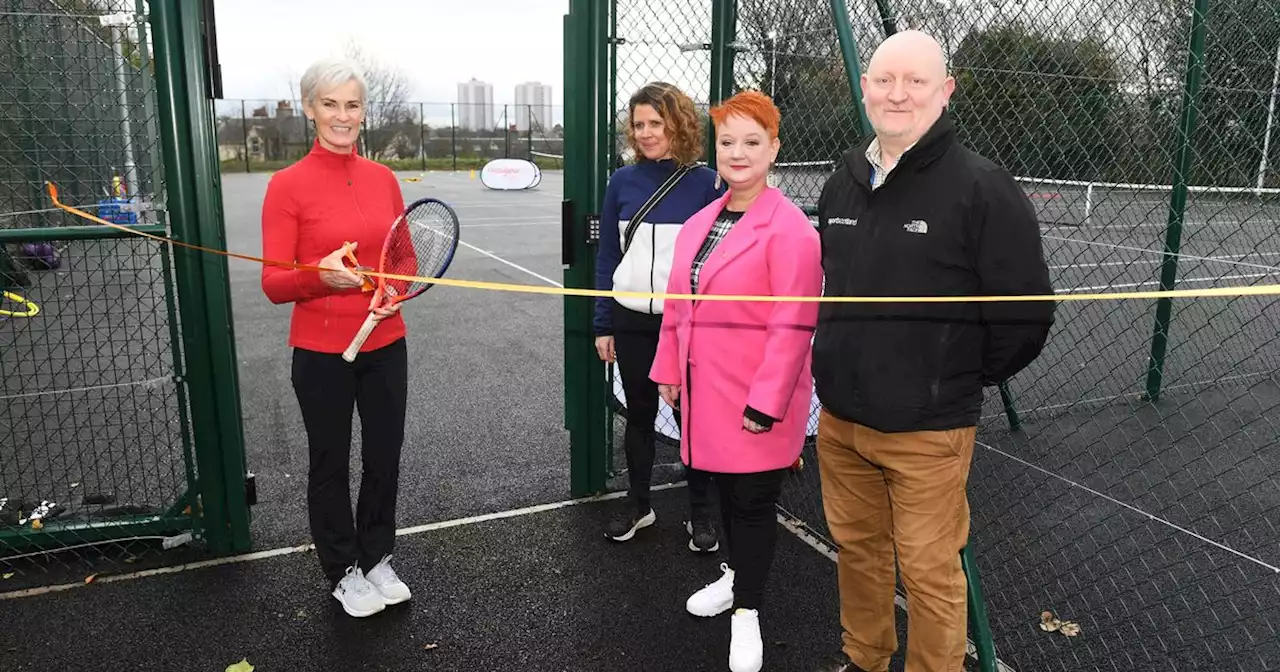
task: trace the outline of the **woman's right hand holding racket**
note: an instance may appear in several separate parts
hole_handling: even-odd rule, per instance
[[[354,272],[343,263],[349,251],[354,251],[358,243],[353,242],[342,247],[332,252],[318,263],[319,267],[327,269],[319,273],[322,281],[328,286],[334,289],[340,290],[361,287],[363,283],[363,278]]]

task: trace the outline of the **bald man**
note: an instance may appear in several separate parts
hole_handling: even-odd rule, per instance
[[[825,515],[839,554],[843,654],[822,670],[882,672],[897,649],[894,611],[895,549],[908,599],[907,672],[961,672],[966,648],[966,584],[959,558],[970,530],[966,487],[985,387],[1010,379],[1040,353],[1053,320],[1054,303],[1047,302],[823,303],[815,340],[813,369],[822,409],[817,437]],[[862,78],[865,107],[875,134],[843,157],[843,164],[825,183],[818,205],[827,296],[1052,295],[1037,219],[1029,200],[1007,171],[960,145],[947,106],[956,83],[947,73],[941,45],[924,33],[909,30],[890,37],[876,50]]]

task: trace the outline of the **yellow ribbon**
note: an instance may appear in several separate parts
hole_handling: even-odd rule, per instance
[[[1192,289],[1070,294],[986,296],[775,296],[654,293],[558,287],[416,276],[367,271],[365,276],[482,290],[565,296],[714,301],[853,303],[937,303],[1122,300],[1127,299],[1191,298],[1280,295],[1280,284]],[[310,265],[269,260],[258,257],[198,246],[147,233],[106,221],[58,201],[56,185],[46,182],[53,203],[59,208],[88,220],[138,236],[181,247],[249,261],[299,270],[318,271],[329,270]]]

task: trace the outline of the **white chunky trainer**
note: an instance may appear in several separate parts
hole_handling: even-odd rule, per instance
[[[720,568],[723,573],[721,578],[696,592],[687,599],[686,606],[688,612],[696,616],[705,617],[712,617],[724,612],[732,606],[734,597],[733,589],[734,571],[725,563],[721,563]]]
[[[763,662],[763,648],[759,624],[758,611],[738,608],[734,612],[731,619],[731,639],[729,657],[729,667],[732,672],[760,672]]]

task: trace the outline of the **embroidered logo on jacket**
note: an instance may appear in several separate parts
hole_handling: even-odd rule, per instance
[[[859,221],[855,218],[850,218],[834,217],[828,219],[828,223],[832,225],[856,226]]]
[[[910,232],[918,234],[927,234],[928,230],[928,223],[922,220],[912,220],[911,222],[904,225],[904,229]]]

